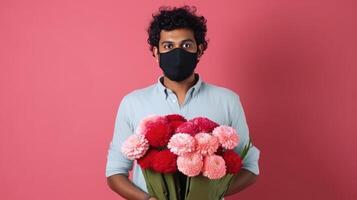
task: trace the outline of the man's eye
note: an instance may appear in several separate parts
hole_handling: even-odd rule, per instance
[[[168,49],[170,49],[174,46],[171,44],[167,44],[163,46],[165,47],[163,48]]]
[[[190,48],[191,46],[192,45],[188,43],[184,43],[182,46],[184,47],[182,48]]]

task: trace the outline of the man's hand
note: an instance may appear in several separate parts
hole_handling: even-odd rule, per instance
[[[226,196],[232,195],[241,191],[255,182],[256,182],[258,176],[248,170],[242,168],[239,173],[234,176],[231,184],[228,190],[225,195]]]
[[[128,176],[121,174],[116,174],[107,178],[107,183],[112,190],[118,194],[126,199],[135,200],[145,200],[148,194],[147,193],[143,191],[131,182],[128,178]],[[150,196],[149,200],[156,200],[156,198]]]

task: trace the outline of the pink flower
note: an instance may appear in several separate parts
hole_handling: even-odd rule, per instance
[[[121,148],[122,153],[128,157],[128,159],[133,160],[137,159],[141,157],[145,154],[149,147],[149,143],[148,142],[143,135],[137,134],[132,134],[126,139]]]
[[[227,149],[232,149],[238,145],[239,141],[239,137],[235,129],[232,127],[226,125],[222,125],[217,127],[213,130],[212,135],[213,135],[217,137],[219,141],[222,146],[223,147]]]
[[[218,137],[213,136],[208,133],[203,133],[203,132],[195,135],[196,143],[196,151],[203,155],[204,156],[208,155],[212,155],[215,151],[216,152],[219,146],[219,142],[217,138]]]
[[[167,123],[167,120],[165,116],[163,116],[155,114],[151,114],[144,118],[140,121],[138,126],[136,130],[136,133],[141,134],[145,134],[148,127],[149,126],[154,123],[160,122]]]
[[[172,152],[177,155],[179,155],[181,156],[185,154],[193,152],[195,149],[196,142],[194,138],[190,135],[186,133],[175,133],[170,139],[167,146],[170,150]]]
[[[183,156],[178,156],[177,161],[177,166],[179,171],[186,175],[191,177],[200,174],[201,170],[202,170],[203,164],[202,155],[201,155],[197,153],[193,153]]]
[[[204,176],[208,177],[210,179],[219,179],[223,177],[226,173],[226,168],[224,159],[221,156],[215,155],[214,154],[209,156],[204,157],[203,171],[202,169],[202,171]]]

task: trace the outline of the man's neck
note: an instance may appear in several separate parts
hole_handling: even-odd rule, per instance
[[[195,78],[195,73],[194,73],[186,79],[180,82],[173,81],[169,79],[165,76],[164,75],[163,82],[164,86],[170,89],[177,95],[185,95],[188,90],[195,84],[197,80]]]

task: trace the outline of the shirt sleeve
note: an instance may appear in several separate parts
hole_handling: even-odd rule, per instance
[[[129,171],[133,168],[133,161],[128,159],[125,155],[121,153],[121,147],[124,141],[134,132],[132,125],[129,120],[128,114],[129,114],[128,104],[128,100],[127,96],[124,96],[118,107],[117,111],[112,139],[109,145],[107,157],[106,170],[106,177],[116,174],[123,174],[127,176],[129,175]]]
[[[230,112],[231,116],[231,126],[236,129],[236,130],[240,137],[240,141],[237,147],[233,150],[240,154],[243,150],[244,146],[248,144],[250,136],[249,135],[249,130],[246,119],[244,110],[238,94],[234,93],[234,100],[231,104]],[[258,163],[260,155],[260,151],[252,142],[252,145],[243,161],[243,163],[242,168],[246,169],[250,171],[256,175],[259,175],[259,165]]]

